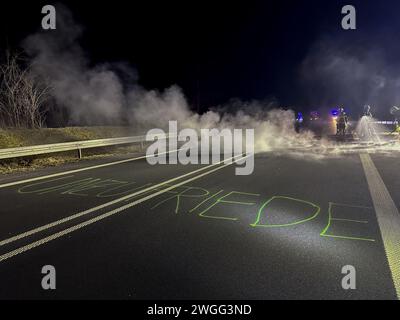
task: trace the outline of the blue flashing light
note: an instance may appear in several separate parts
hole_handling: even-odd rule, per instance
[[[302,123],[304,119],[303,116],[304,115],[300,112],[298,112],[296,120],[300,123]]]

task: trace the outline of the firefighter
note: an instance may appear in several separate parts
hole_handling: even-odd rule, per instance
[[[303,121],[303,116],[301,112],[298,112],[295,122],[295,130],[298,134],[299,133],[302,127]]]
[[[339,108],[339,114],[337,120],[337,135],[343,135],[343,137],[346,133],[346,130],[348,122],[348,118],[346,113],[345,112],[343,107]]]
[[[364,116],[371,117],[372,119],[371,107],[369,105],[365,105],[364,108]]]
[[[400,123],[399,125],[400,117],[400,108],[396,106],[394,106],[390,109],[390,113],[394,116],[394,132],[400,133]]]

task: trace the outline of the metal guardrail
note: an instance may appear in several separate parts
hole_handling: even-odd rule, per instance
[[[10,159],[20,157],[37,155],[44,154],[63,152],[68,151],[78,151],[78,157],[81,158],[83,149],[102,147],[120,145],[126,144],[139,143],[143,144],[146,140],[146,136],[133,136],[131,137],[125,137],[93,140],[70,142],[53,144],[39,145],[34,146],[0,149],[0,159]],[[167,139],[173,136],[165,136],[166,140]],[[152,136],[157,138],[157,135]]]

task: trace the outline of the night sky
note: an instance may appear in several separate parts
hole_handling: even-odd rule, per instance
[[[359,43],[360,50],[367,50],[370,42],[384,50],[389,58],[396,62],[400,54],[398,43],[400,5],[399,1],[358,1],[314,0],[292,1],[285,0],[273,1],[167,1],[115,1],[63,1],[65,5],[71,9],[77,21],[84,26],[85,31],[80,43],[84,47],[94,64],[107,61],[126,61],[138,70],[140,84],[149,89],[156,88],[161,89],[176,84],[182,88],[193,108],[201,104],[201,111],[215,105],[223,104],[233,98],[248,100],[275,97],[282,104],[311,108],[309,95],[305,95],[299,75],[299,68],[314,43],[322,36],[347,38],[351,41]],[[6,46],[17,47],[21,40],[39,28],[41,21],[41,7],[45,4],[56,4],[56,2],[30,0],[26,1],[14,1],[10,4],[2,4],[1,22],[1,49]],[[345,31],[341,29],[341,7],[346,4],[354,4],[357,10],[357,31]]]

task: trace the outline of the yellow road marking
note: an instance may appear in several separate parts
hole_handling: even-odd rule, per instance
[[[400,214],[383,181],[369,154],[360,154],[361,161],[363,166],[376,213],[379,226],[383,241],[385,251],[398,299],[400,299]]]

